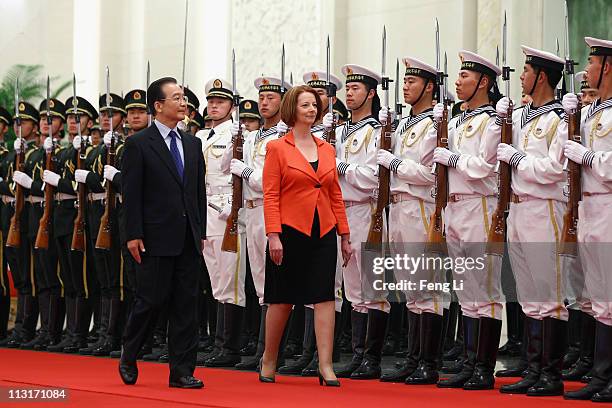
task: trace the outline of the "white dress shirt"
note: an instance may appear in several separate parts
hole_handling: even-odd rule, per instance
[[[177,146],[184,166],[184,155],[182,142],[182,138],[181,134],[176,126],[172,129],[155,119],[154,122],[158,129],[170,152],[170,148],[172,137],[169,135],[170,131],[174,131],[177,136],[176,140]]]

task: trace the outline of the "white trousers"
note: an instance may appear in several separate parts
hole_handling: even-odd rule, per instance
[[[243,249],[245,244],[245,237],[242,232],[239,236],[237,253],[222,251],[221,246],[222,246],[223,236],[208,237],[204,244],[203,253],[211,283],[213,297],[220,303],[229,303],[245,307],[246,302],[245,295],[246,255]]]
[[[265,231],[265,227],[263,205],[252,208],[244,208],[249,262],[255,289],[261,306],[263,304],[265,280],[265,266],[267,238]]]

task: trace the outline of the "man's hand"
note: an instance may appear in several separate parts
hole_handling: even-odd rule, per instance
[[[140,253],[143,252],[144,254],[145,250],[144,244],[142,239],[135,239],[127,242],[127,247],[130,253],[136,262],[139,264],[141,263],[141,257]]]

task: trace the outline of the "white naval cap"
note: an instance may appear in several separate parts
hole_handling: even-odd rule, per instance
[[[260,92],[270,91],[273,92],[282,93],[281,84],[281,80],[278,78],[266,76],[263,76],[255,79],[254,84],[255,88]],[[292,86],[289,82],[283,80],[285,91],[291,90]]]
[[[228,81],[222,78],[216,78],[208,81],[205,86],[206,99],[214,97],[218,97],[233,100],[232,84]]]
[[[479,72],[483,74],[487,75],[495,79],[497,76],[501,75],[502,71],[493,63],[487,59],[473,52],[465,50],[461,50],[459,53],[459,57],[462,62],[461,66],[461,70],[467,70]]]
[[[550,69],[557,71],[562,71],[564,68],[565,61],[561,58],[552,53],[545,51],[540,50],[523,45],[521,45],[521,48],[526,57],[525,63],[527,63],[533,66]]]
[[[586,71],[580,71],[575,74],[575,78],[576,82],[580,84],[580,89],[582,90],[590,88],[590,87],[587,80],[586,82],[585,74],[586,76]]]
[[[591,55],[612,56],[612,41],[600,39],[592,37],[584,37],[585,41],[591,49],[590,54]]]
[[[342,74],[346,76],[346,80],[345,83],[355,82],[359,82],[370,85],[374,90],[382,81],[381,76],[377,73],[369,69],[359,65],[353,64],[348,64],[343,66],[341,70]]]
[[[402,60],[406,68],[405,76],[416,76],[435,81],[437,77],[437,70],[432,66],[418,59],[410,57],[404,57]]]
[[[321,88],[325,89],[327,85],[326,80],[327,76],[326,72],[322,71],[309,71],[303,74],[303,80],[305,84],[311,87],[316,88]],[[330,83],[336,87],[336,89],[341,89],[342,84],[340,79],[334,75],[330,73]]]

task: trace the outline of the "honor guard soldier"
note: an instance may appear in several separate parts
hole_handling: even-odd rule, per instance
[[[377,152],[377,164],[391,169],[391,202],[389,212],[389,241],[392,253],[401,255],[407,253],[411,256],[418,257],[424,252],[424,245],[427,241],[428,222],[435,206],[431,191],[434,185],[435,178],[431,171],[433,152],[436,145],[436,130],[434,126],[432,104],[436,83],[437,72],[435,68],[415,58],[405,57],[403,61],[406,67],[403,87],[404,101],[412,107],[408,116],[400,120],[391,142],[392,148],[391,152],[382,149]],[[431,346],[439,343],[442,332],[440,324],[434,325],[430,321],[441,321],[444,309],[441,294],[435,291],[409,290],[405,292],[406,299],[408,332],[408,353],[402,365],[389,373],[384,374],[380,380],[384,382],[404,382],[418,367],[420,353],[425,360],[436,362],[438,357],[436,348]],[[417,282],[421,279],[430,280],[430,271],[423,267],[415,271],[395,270],[396,283],[404,280]],[[379,114],[379,120],[386,122],[388,115],[387,107],[383,107]],[[435,351],[429,356],[425,355],[428,349]],[[425,344],[420,344],[420,339],[425,339]]]
[[[588,82],[586,78],[586,71],[581,71],[575,74],[576,81],[580,84],[580,99],[583,107],[590,105],[590,104],[600,97],[597,89],[591,87]]]
[[[24,205],[20,219],[16,221],[19,225],[20,244],[17,246],[5,245],[6,254],[14,285],[18,293],[16,320],[14,330],[5,345],[10,348],[18,348],[23,343],[27,343],[34,338],[39,315],[34,273],[33,275],[32,255],[28,232],[29,225],[28,221],[29,205],[27,198],[28,191],[23,188]],[[15,140],[14,150],[9,153],[2,167],[2,182],[0,182],[3,204],[10,204],[3,207],[2,220],[3,225],[10,225],[15,212],[15,203],[18,190],[14,174],[17,170],[17,158],[22,152],[26,160],[37,148],[40,115],[37,109],[29,103],[20,101],[17,108],[19,115],[13,116],[15,134],[22,137]],[[21,166],[25,165],[23,160]]]
[[[52,219],[49,220],[47,242],[47,248],[36,248],[37,239],[40,223],[47,205],[54,206],[53,200],[50,204],[45,202],[45,188],[43,180],[43,172],[46,167],[46,155],[55,156],[60,150],[55,143],[61,139],[65,120],[65,107],[59,100],[53,98],[41,101],[39,127],[44,138],[45,142],[25,160],[24,172],[16,171],[13,175],[14,180],[24,188],[29,190],[28,238],[32,247],[34,265],[34,278],[41,322],[41,328],[38,335],[31,341],[20,345],[22,349],[46,350],[46,346],[60,343],[65,311],[63,284],[58,273],[59,263],[57,250],[52,238]],[[51,116],[51,125],[48,124],[47,116]],[[51,133],[53,137],[47,137]],[[53,158],[51,163],[56,162]]]
[[[267,144],[270,140],[274,140],[287,131],[287,127],[280,120],[280,107],[284,90],[290,89],[291,85],[285,81],[281,87],[281,79],[270,77],[259,77],[253,82],[259,93],[258,108],[264,122],[262,128],[255,131],[243,131],[243,161],[231,158],[231,149],[227,149],[224,158],[224,163],[230,163],[230,172],[244,179],[243,188],[244,206],[249,262],[254,284],[261,307],[261,315],[258,344],[255,356],[236,365],[236,369],[255,370],[263,354],[265,346],[265,319],[267,307],[263,302],[265,274],[266,245],[267,241],[264,222],[262,176]],[[240,126],[237,122],[231,127],[232,137],[236,137]],[[283,366],[282,357],[277,365]],[[281,128],[276,127],[280,124]]]
[[[511,183],[512,193],[509,215],[507,219],[507,234],[508,248],[512,269],[517,285],[517,295],[526,316],[528,369],[525,377],[519,382],[502,386],[500,392],[505,393],[525,393],[532,396],[562,395],[561,367],[566,348],[568,312],[564,304],[565,290],[557,247],[566,199],[563,193],[566,177],[563,171],[562,145],[567,139],[567,125],[562,118],[563,108],[555,98],[555,88],[562,76],[564,60],[548,52],[521,46],[526,58],[521,79],[523,93],[532,97],[532,102],[513,111],[513,145],[500,143],[497,152],[497,159],[512,165]],[[496,133],[501,134],[501,124],[507,113],[509,100],[506,96],[498,102],[496,108],[499,119],[492,127]]]
[[[216,347],[218,351],[208,355],[204,363],[207,367],[232,367],[241,362],[240,353],[242,319],[246,302],[245,293],[246,253],[244,232],[239,230],[239,238],[236,252],[222,251],[222,243],[227,222],[232,206],[232,177],[228,168],[222,168],[223,153],[232,146],[232,137],[230,129],[232,125],[233,95],[231,83],[224,79],[217,78],[209,81],[206,85],[207,112],[212,120],[212,129],[200,131],[197,135],[202,141],[202,146],[206,167],[206,186],[207,202],[216,205],[220,211],[209,205],[207,221],[207,239],[203,249],[203,253],[211,284],[213,296],[217,301]]]
[[[590,399],[595,402],[612,402],[612,351],[610,347],[612,343],[612,282],[609,267],[611,261],[609,245],[612,241],[610,207],[612,200],[612,142],[610,138],[612,126],[612,41],[588,37],[584,38],[590,49],[585,78],[588,83],[588,88],[596,90],[599,96],[595,101],[582,108],[580,132],[582,144],[571,141],[565,142],[564,157],[581,165],[581,180],[582,200],[579,206],[578,231],[579,254],[584,269],[586,290],[589,296],[591,309],[588,313],[596,319],[596,331],[594,343],[594,361],[591,373],[592,378],[588,385],[578,390],[565,393],[565,398],[586,400]],[[572,94],[567,94],[563,99],[563,107],[567,114],[575,112],[578,106],[578,98]]]
[[[212,121],[210,117],[207,112],[207,108],[205,107],[202,114],[204,121],[204,125],[205,123],[204,129],[210,129],[212,126]]]
[[[438,147],[434,152],[434,162],[448,167],[449,187],[449,199],[444,214],[446,238],[450,259],[482,259],[482,262],[464,271],[453,270],[454,280],[463,280],[464,289],[456,291],[463,315],[464,361],[462,370],[448,379],[439,381],[437,387],[452,388],[462,388],[469,390],[492,389],[494,385],[494,371],[502,326],[501,257],[484,255],[492,215],[497,205],[497,181],[494,171],[496,160],[496,149],[500,140],[499,133],[489,137],[489,128],[495,121],[495,110],[493,106],[501,96],[497,88],[497,78],[502,72],[495,64],[479,55],[462,50],[459,54],[462,64],[456,84],[457,97],[466,105],[466,110],[448,122],[448,149]],[[434,109],[435,120],[440,120],[444,109],[441,102]]]
[[[187,103],[188,111],[187,115],[190,121],[193,119],[198,111],[200,104],[199,100],[193,91],[192,91],[187,87],[183,89],[185,97]]]
[[[113,141],[115,152],[118,152],[122,142],[119,132],[122,128],[124,119],[127,114],[123,98],[110,92],[110,114],[108,111],[106,94],[102,94],[99,99],[100,123],[104,136],[98,145],[91,151],[86,160],[86,170],[75,170],[75,181],[86,184],[88,189],[88,206],[87,211],[90,228],[90,234],[89,238],[93,247],[95,270],[100,287],[100,335],[97,342],[90,346],[79,350],[79,354],[88,355],[108,356],[112,351],[120,349],[122,331],[121,324],[122,308],[124,297],[123,285],[124,281],[121,257],[117,215],[117,211],[110,211],[109,225],[111,229],[110,249],[102,249],[95,247],[102,219],[106,209],[106,182],[104,176],[104,167],[107,162],[107,154]],[[110,126],[110,115],[112,116],[112,133]]]
[[[8,277],[8,267],[5,250],[4,246],[8,235],[8,230],[9,224],[5,223],[1,215],[5,212],[4,207],[11,204],[5,204],[4,201],[0,204],[0,216],[2,232],[0,246],[0,346],[7,341],[8,329],[8,324],[11,298],[10,293],[10,287]],[[13,125],[13,121],[10,113],[5,108],[0,106],[0,177],[4,175],[1,170],[4,166],[9,152],[5,145],[5,138],[9,130]]]
[[[245,130],[249,132],[256,131],[261,127],[261,122],[262,118],[259,112],[258,103],[253,100],[245,99],[240,102],[240,107],[239,111],[240,115],[240,122],[245,126]]]
[[[372,271],[362,271],[361,252],[361,244],[366,241],[375,205],[374,195],[378,185],[378,178],[376,174],[376,147],[380,138],[381,126],[377,119],[380,108],[380,100],[376,89],[381,80],[380,76],[367,68],[356,65],[344,65],[341,72],[346,76],[346,85],[347,105],[351,112],[352,121],[346,123],[336,129],[337,168],[353,242],[352,247],[354,255],[343,270],[344,286],[346,297],[352,306],[351,316],[353,355],[350,363],[335,372],[339,378],[367,379],[379,378],[381,374],[380,364],[390,306],[387,300],[383,297],[379,300],[366,298],[361,284],[369,279]],[[331,128],[334,119],[332,114],[326,113],[323,123],[327,129]]]
[[[303,74],[303,80],[305,84],[315,89],[321,98],[322,108],[322,112],[328,112],[330,100],[327,96],[327,86],[326,77],[327,73],[323,71],[310,71]],[[322,119],[311,128],[312,134],[320,138],[324,138],[325,127],[323,126]],[[333,74],[330,74],[330,83],[337,91],[341,86],[341,80]],[[332,97],[332,107],[336,101],[336,97]]]
[[[200,111],[196,111],[193,118],[191,120],[189,125],[189,129],[190,133],[195,135],[199,130],[204,129],[205,123],[204,125],[204,120],[203,116],[198,112]]]
[[[346,108],[345,104],[339,99],[337,97],[336,100],[334,104],[333,105],[333,112],[338,115],[338,124],[340,125],[350,120],[350,114]]]
[[[91,321],[94,302],[98,292],[91,257],[85,256],[92,253],[92,246],[86,246],[82,251],[72,249],[74,227],[78,206],[87,204],[77,201],[78,185],[73,175],[77,169],[79,152],[82,146],[82,138],[89,139],[89,133],[98,115],[93,105],[83,97],[68,98],[65,104],[66,108],[67,128],[70,145],[59,153],[55,171],[45,170],[43,174],[43,181],[56,187],[53,231],[58,250],[66,307],[66,334],[60,343],[47,347],[48,351],[57,352],[76,353],[81,348],[87,347],[87,338]],[[87,153],[93,148],[86,142]],[[78,113],[78,123],[75,113],[75,106]]]

